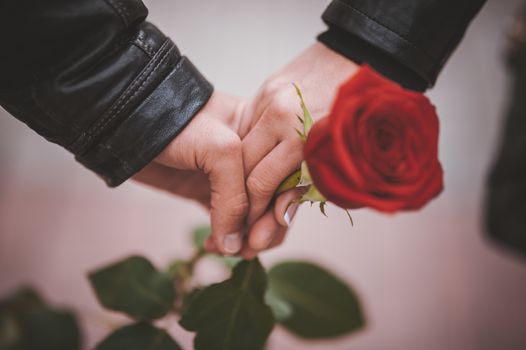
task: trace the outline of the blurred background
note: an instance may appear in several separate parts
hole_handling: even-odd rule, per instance
[[[351,336],[328,342],[303,342],[281,330],[274,331],[267,347],[272,350],[321,349],[459,350],[482,349],[520,350],[526,348],[526,262],[493,245],[484,236],[483,204],[487,172],[495,154],[508,86],[508,77],[502,63],[505,34],[519,0],[490,0],[470,28],[461,46],[448,63],[430,97],[437,106],[441,120],[440,156],[445,169],[446,191],[421,212],[386,216],[365,209],[353,212],[355,226],[351,228],[344,212],[330,206],[328,219],[306,206],[302,208],[284,245],[261,256],[264,264],[286,259],[312,259],[335,271],[358,291],[362,298],[368,321],[367,329]],[[162,266],[175,257],[187,257],[192,251],[188,233],[196,225],[209,222],[207,214],[193,203],[157,192],[129,182],[114,190],[107,189],[103,182],[75,162],[69,153],[43,139],[0,109],[0,297],[21,284],[30,284],[39,288],[51,303],[71,307],[80,314],[88,348],[124,319],[99,308],[85,276],[87,271],[133,253],[141,253]],[[320,16],[328,2],[315,0],[280,0],[265,1],[229,0],[218,1],[146,0],[151,12],[150,20],[171,36],[181,49],[220,90],[249,97],[268,76],[313,42],[317,34],[324,29]],[[187,350],[191,348],[192,336],[179,328],[175,322],[169,327]],[[217,272],[201,268],[201,279],[211,281],[218,278]]]

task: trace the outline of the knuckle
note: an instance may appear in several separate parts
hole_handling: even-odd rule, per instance
[[[242,154],[242,143],[239,137],[233,133],[229,133],[216,138],[212,144],[212,148],[215,156],[220,157],[230,157]]]
[[[267,197],[273,195],[274,189],[272,185],[262,178],[260,178],[253,176],[249,176],[246,184],[249,194],[255,198],[260,198]]]
[[[214,168],[216,168],[219,163],[218,162],[222,163],[226,161],[242,164],[242,143],[240,139],[236,134],[229,130],[228,131],[222,132],[210,133],[206,142],[206,147],[204,147],[200,150],[202,162],[198,166],[208,174],[212,172]]]
[[[243,218],[247,215],[249,208],[249,202],[247,197],[245,193],[241,193],[233,196],[225,203],[228,210],[228,215],[235,218]]]
[[[278,77],[272,77],[272,76],[266,80],[263,85],[262,90],[262,95],[264,96],[271,97],[275,95],[281,91],[286,85],[286,84],[283,80]]]
[[[275,125],[277,123],[281,125],[284,123],[289,123],[289,120],[294,120],[295,116],[294,104],[294,100],[290,98],[290,93],[283,91],[275,95],[267,110],[266,117],[268,122]]]
[[[289,136],[288,139],[290,154],[291,158],[296,160],[297,158],[303,159],[303,155],[304,143],[301,138],[297,135],[296,131],[292,128],[291,129],[290,133],[289,131],[290,137]]]
[[[240,154],[242,150],[242,143],[239,137],[237,137],[225,141],[222,148],[228,154]]]

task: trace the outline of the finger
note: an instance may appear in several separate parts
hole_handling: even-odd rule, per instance
[[[243,249],[241,255],[246,259],[251,259],[256,256],[259,251],[272,248],[282,242],[299,206],[299,200],[306,190],[306,188],[295,188],[282,194],[277,198],[273,208],[268,211],[253,227],[248,236],[248,243]],[[271,219],[272,213],[274,214],[274,220]]]
[[[241,254],[241,257],[245,260],[252,260],[258,256],[259,252],[248,247],[246,248],[244,248]]]
[[[288,232],[288,228],[282,228],[276,233],[274,239],[267,249],[268,250],[276,247],[282,244],[283,244]]]
[[[205,240],[204,245],[204,250],[210,253],[220,253],[218,249],[215,244],[214,240],[212,237],[209,237]]]
[[[245,168],[245,174],[249,174],[259,162],[273,150],[279,143],[279,139],[277,134],[268,130],[263,123],[259,123],[251,130],[242,142],[243,146],[243,157]]]
[[[255,258],[258,254],[259,253],[258,251],[251,248],[248,243],[248,234],[245,236],[244,245],[240,253],[241,257],[245,260],[251,260]]]
[[[237,142],[229,142],[223,145],[210,156],[206,163],[205,168],[210,168],[209,177],[211,189],[211,212],[212,234],[215,244],[221,253],[226,254],[236,254],[241,249],[243,241],[243,236],[242,231],[248,209],[248,198],[245,189],[245,181],[241,146],[241,142],[237,138]]]
[[[196,116],[192,121],[162,154],[157,160],[165,165],[181,169],[201,170],[208,175],[210,186],[210,208],[212,232],[212,236],[219,251],[223,254],[236,254],[242,247],[242,237],[241,230],[244,224],[248,208],[248,199],[245,189],[245,180],[241,139],[231,129],[221,122],[206,117],[205,111]],[[205,109],[210,105],[206,104]]]
[[[188,170],[181,170],[166,166],[155,162],[152,162],[132,177],[134,180],[161,190],[167,191],[174,194],[182,196],[189,199],[193,199],[197,201],[208,209],[210,206],[210,191],[207,176],[200,172]]]
[[[272,243],[279,234],[285,229],[286,230],[283,226],[278,223],[274,216],[274,210],[269,210],[258,220],[257,220],[249,232],[248,239],[248,246],[251,250],[256,251],[261,251],[269,248]]]
[[[248,216],[247,221],[250,225],[263,214],[267,208],[280,184],[292,173],[300,167],[303,156],[303,147],[300,140],[295,139],[282,142],[276,148],[257,164],[247,178],[247,189],[250,202],[250,210]]]
[[[230,113],[214,113],[214,117],[220,119],[234,131],[238,131],[240,127],[240,123],[242,122],[242,117],[246,108],[246,102],[244,98],[223,93],[219,91],[214,91],[215,98],[210,100],[208,108],[213,111],[222,110],[227,110],[232,112]]]
[[[150,186],[171,191],[174,187],[174,181],[175,181],[172,170],[174,169],[154,162],[152,162],[146,166],[133,176],[134,180]]]
[[[274,215],[276,220],[281,226],[285,227],[289,227],[291,223],[295,216],[300,204],[299,200],[307,190],[307,187],[302,187],[296,188],[283,193],[276,198],[274,205]]]
[[[246,138],[250,131],[252,131],[263,115],[266,110],[268,109],[271,104],[272,100],[270,97],[263,94],[261,90],[254,98],[253,97],[251,102],[243,104],[243,109],[237,110],[241,112],[241,119],[238,131],[238,134],[242,140]]]

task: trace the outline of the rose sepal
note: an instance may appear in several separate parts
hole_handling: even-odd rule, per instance
[[[327,200],[316,187],[313,182],[308,167],[307,162],[303,161],[300,168],[286,178],[277,189],[276,195],[278,195],[294,188],[306,188],[305,192],[301,198],[296,201],[301,204],[310,201],[311,205],[318,202],[321,213],[325,216],[327,216],[325,209],[326,208]],[[306,143],[308,135],[314,123],[312,115],[307,107],[300,89],[297,84],[292,83],[300,100],[300,106],[302,110],[303,117],[296,115],[303,127],[303,131],[295,129],[303,143]],[[350,213],[346,210],[352,226],[353,222]]]

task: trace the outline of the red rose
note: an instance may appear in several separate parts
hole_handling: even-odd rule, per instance
[[[393,82],[383,77],[365,65],[357,74],[341,86],[329,116],[315,123],[308,136],[305,148],[305,157],[312,180],[317,189],[330,201],[343,208],[371,207],[384,212],[394,212],[399,210],[418,209],[440,193],[443,187],[443,173],[438,157],[438,144],[439,122],[434,107],[424,95],[404,89]]]

